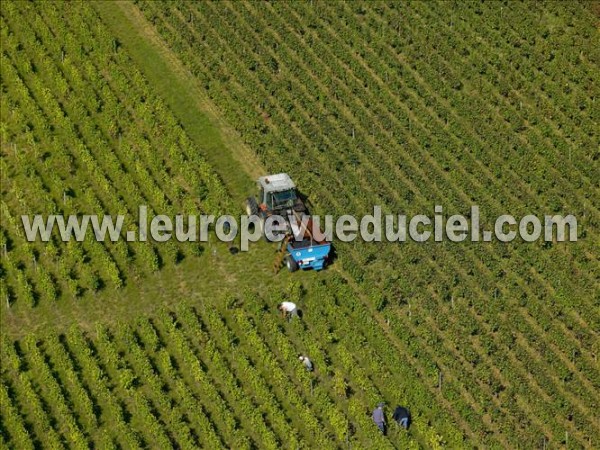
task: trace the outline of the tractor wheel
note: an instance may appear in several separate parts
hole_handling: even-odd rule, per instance
[[[290,272],[295,272],[299,268],[297,263],[291,256],[287,256],[285,260],[286,267],[287,267]]]
[[[258,213],[258,206],[255,198],[249,196],[246,200],[245,204],[246,212],[248,216],[257,215]]]

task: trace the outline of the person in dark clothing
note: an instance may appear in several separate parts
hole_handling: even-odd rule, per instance
[[[397,406],[392,416],[395,421],[401,426],[406,429],[408,428],[410,421],[410,415],[409,411],[405,408],[401,406]]]

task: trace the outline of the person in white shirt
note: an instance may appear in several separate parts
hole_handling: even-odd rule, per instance
[[[301,356],[303,355],[299,356],[299,359],[303,364],[306,367],[307,371],[312,372],[313,370],[313,365],[311,361],[307,356]]]
[[[285,318],[287,317],[288,321],[291,321],[293,317],[297,317],[298,315],[298,310],[296,304],[292,302],[288,302],[286,301],[279,304],[278,309],[282,312],[282,316]]]

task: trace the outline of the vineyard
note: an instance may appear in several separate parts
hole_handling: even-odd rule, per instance
[[[597,6],[575,2],[396,3],[366,2],[136,2],[3,2],[1,8],[1,139],[0,302],[2,310],[0,448],[559,448],[600,447],[600,260],[600,141],[599,137],[600,43]],[[289,172],[320,214],[368,214],[379,204],[385,213],[428,214],[441,204],[445,215],[466,214],[477,204],[486,230],[500,214],[574,214],[578,220],[578,242],[338,243],[336,262],[323,273],[271,274],[272,246],[257,243],[248,254],[227,256],[227,246],[211,242],[143,242],[83,240],[63,243],[56,232],[50,242],[27,242],[20,219],[23,214],[125,214],[134,230],[139,205],[148,205],[148,214],[238,214],[257,174]],[[370,412],[380,402],[406,405],[413,415],[409,432],[391,426],[384,437],[371,422]],[[296,302],[304,312],[302,320],[283,322],[274,307],[284,298]],[[308,373],[298,361],[298,353],[309,354],[317,370]]]

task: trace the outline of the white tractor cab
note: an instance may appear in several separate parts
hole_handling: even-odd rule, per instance
[[[258,198],[249,197],[246,202],[246,211],[249,216],[255,214],[262,217],[266,217],[273,214],[287,215],[288,211],[291,215],[293,211],[302,214],[307,214],[308,212],[304,203],[297,193],[296,186],[288,174],[284,173],[260,177],[257,181],[258,193]]]

